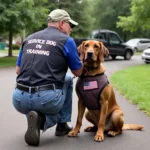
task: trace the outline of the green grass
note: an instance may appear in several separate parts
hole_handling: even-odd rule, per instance
[[[0,68],[10,67],[15,66],[16,66],[17,57],[1,57],[0,60]]]
[[[113,74],[110,79],[114,87],[123,95],[128,99],[129,99],[130,102],[134,104],[137,104],[139,108],[145,112],[150,116],[150,65],[146,64],[144,65],[133,67],[123,70],[118,71]]]
[[[141,52],[136,52],[135,55],[141,55],[143,53]]]

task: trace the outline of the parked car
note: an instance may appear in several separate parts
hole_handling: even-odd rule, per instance
[[[144,38],[137,38],[133,39],[131,39],[125,43],[130,46],[136,50],[136,52],[139,52],[144,50],[148,48],[150,48],[150,39]]]
[[[149,62],[150,64],[150,48],[149,48],[145,50],[144,50],[141,56],[143,61],[148,64]]]

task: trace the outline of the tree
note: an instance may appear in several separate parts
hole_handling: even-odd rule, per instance
[[[130,31],[133,32],[138,30],[136,29],[141,29],[149,31],[150,29],[150,11],[149,7],[150,5],[150,1],[148,0],[132,0],[132,5],[130,11],[131,9],[131,15],[129,16],[121,16],[119,17],[119,21],[117,22],[117,26],[122,28],[126,31]]]
[[[130,14],[130,11],[129,11],[131,3],[130,4],[130,0],[97,0],[99,1],[95,1],[94,11],[93,12],[93,16],[97,16],[95,18],[95,29],[108,29],[113,30],[119,33],[120,35],[125,36],[126,36],[127,33],[123,32],[124,31],[120,28],[117,28],[116,22],[118,21],[118,16],[122,15],[127,16]]]
[[[0,5],[0,31],[1,33],[8,32],[9,34],[9,49],[8,56],[12,56],[12,40],[14,35],[18,33],[22,30],[28,28],[38,28],[45,22],[47,15],[48,11],[46,8],[42,7],[44,5],[41,5],[47,1],[45,0],[1,0]]]

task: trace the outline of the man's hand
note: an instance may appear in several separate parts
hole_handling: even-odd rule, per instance
[[[16,66],[16,74],[18,75],[20,72],[20,67],[18,66]]]

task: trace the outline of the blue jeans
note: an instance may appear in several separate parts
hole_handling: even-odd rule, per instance
[[[67,122],[71,121],[72,107],[72,98],[73,84],[72,77],[67,74],[65,78],[65,82],[63,88],[64,89],[59,89],[51,90],[41,91],[34,93],[30,93],[22,91],[16,88],[13,93],[12,100],[13,100],[13,104],[16,110],[23,114],[27,115],[28,112],[32,111],[36,111],[41,113],[45,115],[46,120],[44,126],[44,131],[49,128],[53,126],[57,123],[63,122]]]

